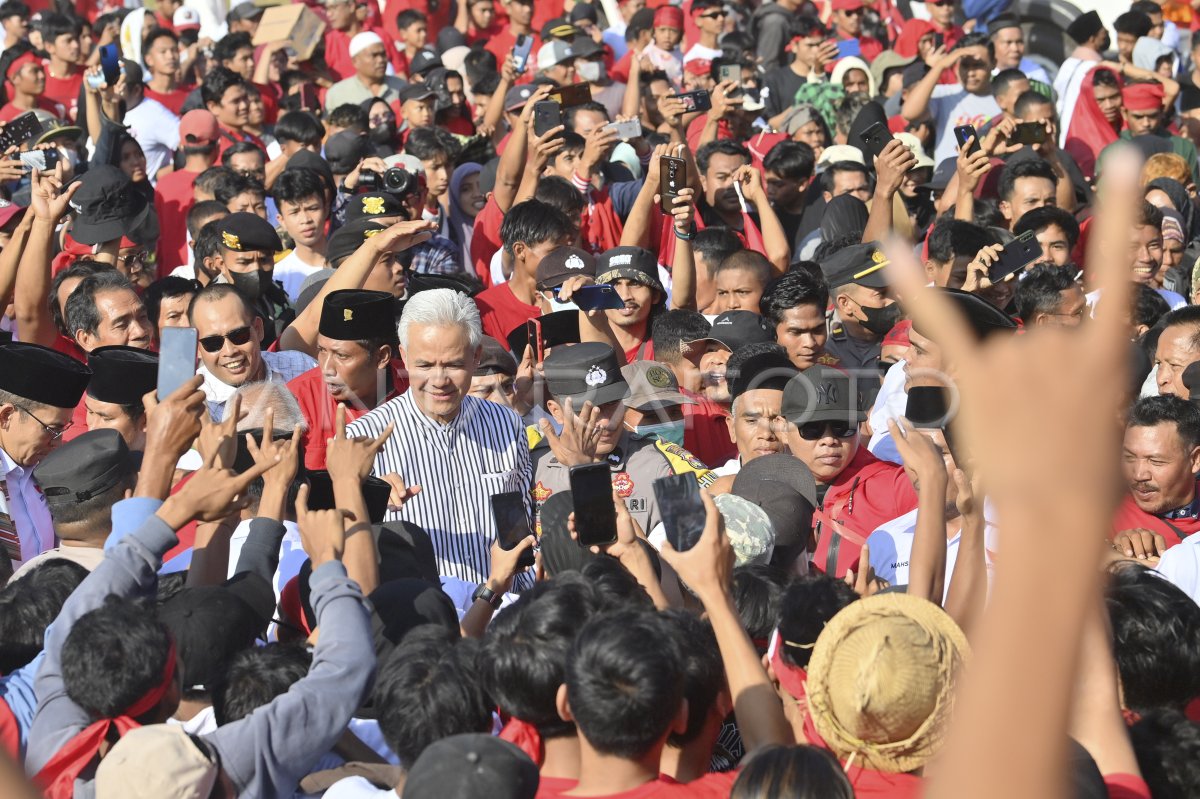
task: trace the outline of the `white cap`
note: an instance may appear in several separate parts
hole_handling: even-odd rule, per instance
[[[542,45],[537,54],[537,69],[542,72],[562,63],[573,59],[573,54],[570,44],[562,40],[552,39]]]
[[[424,168],[422,162],[413,155],[405,153],[398,153],[383,159],[385,164],[388,168],[397,167],[417,176],[424,175]]]
[[[864,157],[861,151],[856,147],[849,145],[833,145],[824,149],[817,162],[818,166],[826,165],[837,162],[848,161],[865,165]]]
[[[907,147],[911,150],[916,157],[917,161],[914,169],[923,168],[931,168],[935,166],[934,161],[926,154],[920,141],[913,133],[906,132],[895,133],[895,138],[899,140]]]
[[[186,6],[181,6],[173,13],[172,23],[177,32],[182,29],[194,28],[198,29],[201,25],[201,21],[199,13],[196,9]]]
[[[354,58],[357,54],[370,47],[377,44],[381,45],[384,43],[381,37],[376,33],[369,31],[365,31],[356,35],[351,39],[348,49],[350,58]]]

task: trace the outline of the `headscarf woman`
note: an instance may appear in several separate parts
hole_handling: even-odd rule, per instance
[[[1123,86],[1120,76],[1106,67],[1098,66],[1091,69],[1084,79],[1080,89],[1077,103],[1063,138],[1062,146],[1074,158],[1086,179],[1094,175],[1097,159],[1103,148],[1117,140],[1123,124],[1121,116],[1121,94]],[[1098,100],[1097,91],[1101,96]]]
[[[470,263],[470,247],[475,218],[486,203],[486,195],[479,189],[479,178],[483,168],[479,163],[469,162],[458,166],[452,174],[449,187],[450,199],[450,234],[463,251],[463,263]]]

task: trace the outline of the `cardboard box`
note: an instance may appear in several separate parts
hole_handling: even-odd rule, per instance
[[[282,41],[289,41],[301,60],[308,60],[312,55],[325,32],[326,22],[302,3],[267,7],[252,42],[256,46]]]

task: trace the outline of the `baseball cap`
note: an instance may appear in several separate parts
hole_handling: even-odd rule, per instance
[[[817,162],[817,166],[827,166],[834,163],[843,162],[852,162],[865,165],[864,155],[860,149],[851,145],[839,144],[825,148]]]
[[[195,109],[186,113],[180,120],[179,129],[180,140],[182,146],[203,146],[210,145],[218,140],[220,133],[218,121],[214,114],[205,109]]]
[[[427,49],[422,49],[410,60],[409,69],[410,76],[423,74],[434,68],[444,66],[441,59],[434,51]]]
[[[573,60],[575,56],[571,46],[568,42],[557,39],[552,39],[543,44],[537,53],[537,69],[543,71],[551,68],[561,63]]]
[[[808,422],[844,422],[854,425],[861,423],[866,417],[857,388],[852,382],[850,376],[834,368],[818,364],[797,374],[785,386],[782,404],[782,414],[790,423],[799,425]]]
[[[547,389],[560,404],[569,398],[577,411],[586,400],[599,405],[625,399],[629,394],[630,388],[621,371],[614,352],[610,346],[596,342],[585,342],[576,344],[554,347],[544,360],[543,365]]]
[[[543,257],[538,266],[536,276],[536,285],[539,290],[549,289],[562,285],[571,277],[582,275],[594,278],[596,274],[596,260],[590,253],[575,247],[566,246],[557,248]]]
[[[506,111],[513,112],[517,111],[523,107],[533,93],[533,89],[530,85],[526,84],[512,87],[505,95],[504,107]]]
[[[256,19],[262,16],[265,10],[264,8],[256,6],[254,3],[247,0],[233,6],[227,14],[227,22]]]
[[[365,158],[370,156],[373,152],[369,139],[364,135],[351,130],[343,130],[328,139],[325,144],[324,155],[334,173],[341,174],[348,174]]]
[[[580,34],[572,40],[570,48],[575,58],[590,58],[597,55],[603,54],[605,51],[604,47],[589,36]],[[589,4],[582,3],[578,3],[575,8],[584,7],[589,7]]]
[[[775,543],[779,546],[791,546],[805,541],[812,526],[812,516],[817,503],[817,493],[815,480],[810,470],[801,460],[788,453],[777,453],[757,457],[743,464],[735,479],[731,489],[733,493],[760,507],[771,520],[775,533]]]
[[[911,150],[916,157],[917,161],[913,169],[928,168],[934,167],[934,162],[930,156],[926,153],[922,144],[915,134],[906,131],[895,134],[895,138],[900,140],[903,144]]]
[[[648,286],[665,294],[665,290],[657,277],[657,256],[652,252],[641,247],[627,246],[619,246],[606,251],[597,260],[597,283],[612,283],[620,279],[627,279]]]
[[[942,191],[946,189],[957,168],[955,156],[945,159],[936,165],[930,179],[927,183],[923,184],[922,188],[926,188],[936,191]]]
[[[884,270],[889,262],[876,241],[843,248],[819,263],[829,287],[838,287],[850,284],[855,284],[874,289],[885,289],[888,285]]]
[[[53,450],[35,466],[33,474],[50,509],[66,507],[95,498],[130,479],[134,473],[134,465],[128,447],[120,434],[114,429],[95,429],[87,432]]]
[[[55,118],[43,123],[43,132],[35,137],[32,144],[34,146],[61,138],[68,138],[73,139],[77,142],[84,134],[83,129],[77,126],[67,124]]]
[[[424,83],[411,83],[399,91],[399,99],[402,104],[411,101],[416,101],[429,99],[437,96],[436,91]]]
[[[516,375],[518,365],[512,355],[502,343],[490,336],[484,335],[482,339],[482,352],[480,360],[475,372],[476,375],[503,374],[512,377]]]
[[[656,361],[638,360],[621,367],[621,373],[630,388],[628,396],[625,401],[627,407],[644,412],[670,407],[695,404],[695,402],[681,393],[675,375],[666,365]]]
[[[543,26],[540,32],[540,36],[545,43],[554,39],[569,41],[579,36],[581,32],[579,28],[562,16],[548,20]]]
[[[101,244],[127,237],[140,245],[151,244],[159,238],[159,225],[153,206],[134,187],[129,177],[117,167],[109,164],[102,164],[91,168],[76,180],[81,184],[70,203],[77,216],[72,231],[72,237],[83,244]]]
[[[452,797],[459,799],[533,799],[538,791],[539,779],[538,768],[522,750],[512,743],[487,734],[471,733],[450,736],[434,742],[423,751],[407,773],[402,795],[406,799],[425,799],[436,796]]]
[[[714,318],[707,340],[715,341],[727,348],[732,352],[747,344],[760,343],[772,341],[773,337],[767,328],[763,317],[751,311],[734,310],[722,312]]]
[[[219,775],[219,764],[197,745],[182,725],[154,724],[133,728],[123,735],[100,762],[95,775],[95,792],[98,799],[199,799],[210,795]]]
[[[200,16],[197,10],[188,6],[180,6],[174,13],[172,19],[172,25],[177,33],[181,33],[187,30],[198,30],[201,26],[201,21]]]

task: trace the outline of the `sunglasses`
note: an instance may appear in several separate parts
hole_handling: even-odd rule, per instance
[[[726,18],[727,14],[723,11],[717,11],[698,15],[702,18],[709,19]]]
[[[222,348],[226,339],[236,346],[244,345],[250,340],[252,331],[251,327],[245,326],[230,331],[227,333],[208,336],[199,339],[199,343],[206,352],[211,353],[219,352]]]
[[[831,422],[809,422],[797,425],[797,429],[802,439],[809,441],[814,441],[826,437],[826,431],[835,438],[850,438],[857,432],[857,426],[844,421],[833,421]]]

